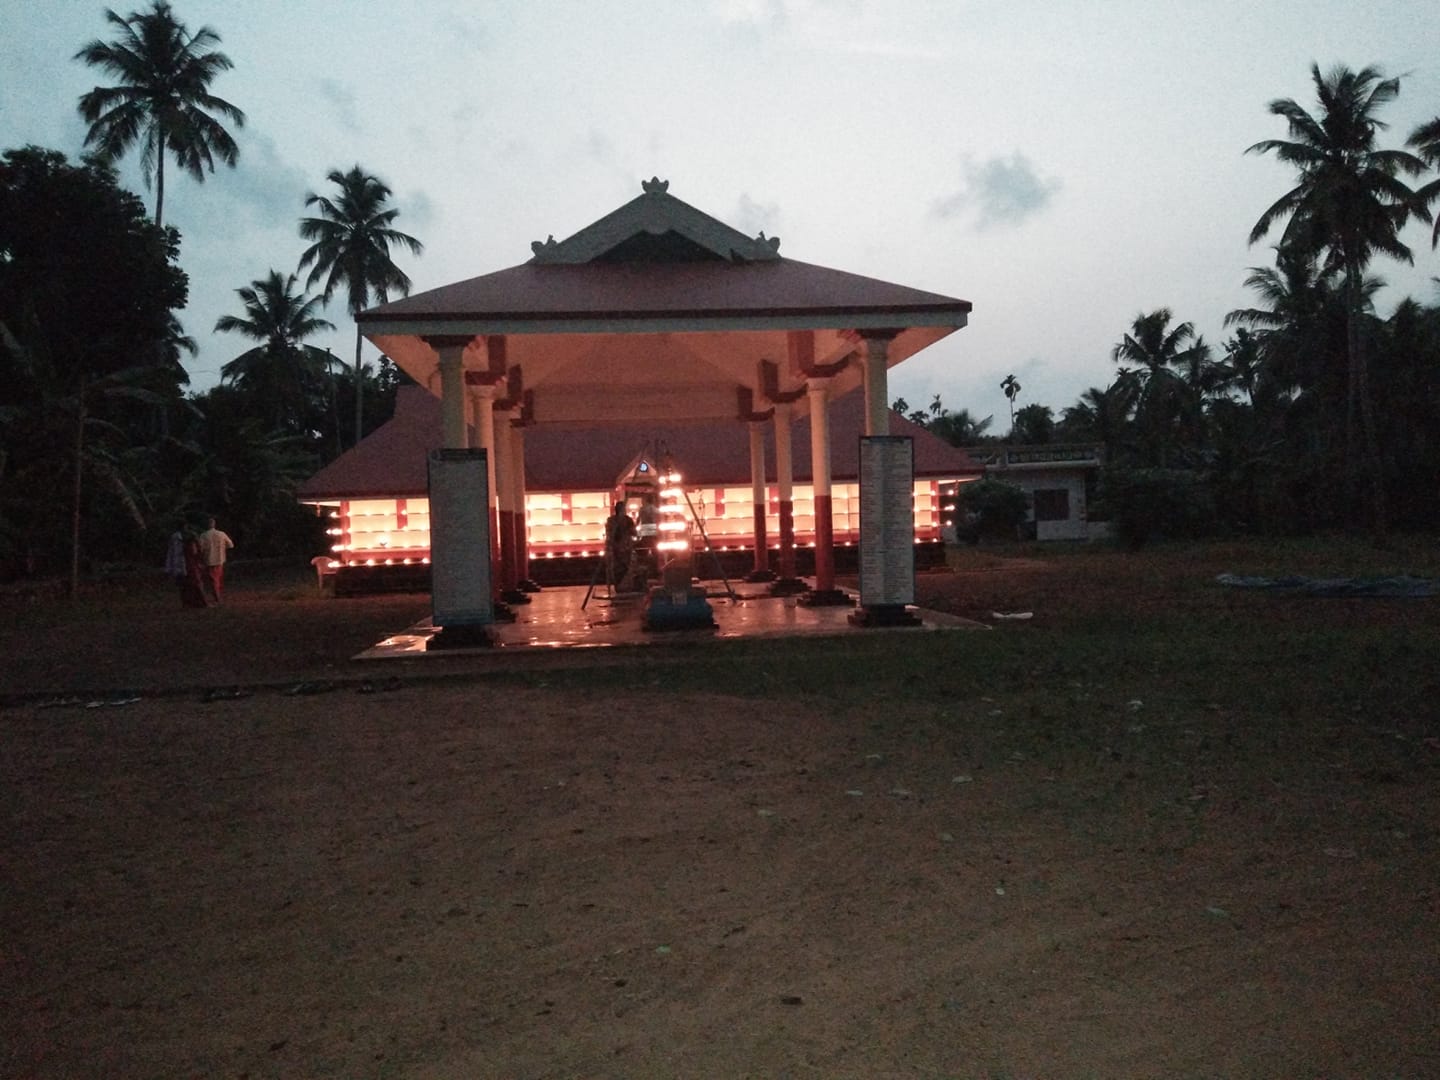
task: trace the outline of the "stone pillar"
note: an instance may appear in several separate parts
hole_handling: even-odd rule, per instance
[[[466,449],[469,445],[466,423],[466,399],[463,369],[464,344],[444,344],[437,347],[441,379],[442,425],[443,446],[447,449]]]
[[[789,403],[777,403],[774,407],[774,425],[779,527],[779,555],[778,576],[770,590],[773,595],[787,595],[804,591],[804,584],[796,576],[794,536],[793,489],[793,469],[791,427],[791,409]]]
[[[864,376],[866,416],[865,434],[873,436],[889,435],[889,412],[887,364],[889,345],[894,336],[892,331],[870,333],[862,332],[865,341]]]
[[[807,381],[811,435],[811,451],[814,519],[815,523],[815,586],[804,598],[805,603],[815,605],[849,605],[851,598],[834,587],[834,544],[829,426],[828,421],[828,380],[813,378]]]
[[[896,332],[892,330],[861,331],[865,344],[865,358],[866,436],[888,436],[890,412],[888,402],[887,365],[889,346]],[[885,626],[918,625],[920,620],[902,604],[881,604],[861,607],[850,615],[849,621],[856,626]],[[865,555],[862,542],[862,560]]]
[[[772,582],[775,576],[769,567],[767,525],[768,491],[766,477],[763,421],[753,420],[749,422],[749,438],[754,530],[754,563],[752,571],[747,577],[748,582]]]

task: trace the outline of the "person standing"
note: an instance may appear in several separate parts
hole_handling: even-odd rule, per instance
[[[614,588],[628,575],[636,533],[634,520],[626,513],[624,502],[615,502],[612,514],[606,522],[606,552],[608,577],[607,581]]]
[[[220,602],[223,595],[224,569],[227,551],[235,546],[232,539],[224,532],[217,528],[215,518],[211,517],[208,521],[208,527],[198,538],[201,557],[206,569],[210,590],[216,603]]]
[[[165,573],[174,581],[179,582],[185,575],[184,547],[185,541],[184,532],[182,528],[177,527],[169,537],[165,559]]]

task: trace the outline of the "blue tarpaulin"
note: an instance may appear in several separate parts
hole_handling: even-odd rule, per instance
[[[1285,592],[1322,597],[1360,597],[1405,598],[1440,596],[1440,581],[1401,575],[1389,577],[1316,579],[1299,576],[1271,577],[1244,576],[1226,573],[1216,577],[1217,583],[1224,586]]]

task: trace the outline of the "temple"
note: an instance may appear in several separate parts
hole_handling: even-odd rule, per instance
[[[497,588],[512,591],[527,580],[531,560],[585,556],[602,543],[601,523],[622,473],[644,453],[667,454],[691,502],[704,505],[705,528],[715,544],[752,551],[755,574],[796,582],[798,548],[812,552],[813,593],[834,593],[834,552],[858,541],[855,501],[860,437],[914,435],[916,539],[937,539],[944,520],[944,486],[980,473],[964,454],[901,423],[888,406],[888,369],[965,325],[972,306],[967,301],[783,258],[778,237],[748,236],[670,195],[668,182],[652,178],[639,196],[562,241],[537,241],[523,264],[384,304],[357,316],[361,331],[432,398],[409,394],[396,418],[308,482],[300,497],[329,508],[339,569],[428,558],[423,472],[427,449],[484,448],[488,461],[492,558]],[[808,486],[797,490],[797,461]]]

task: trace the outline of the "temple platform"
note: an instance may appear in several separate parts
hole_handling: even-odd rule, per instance
[[[733,600],[718,582],[705,582],[716,626],[705,629],[649,630],[642,628],[642,594],[608,596],[603,588],[597,589],[583,608],[585,586],[551,587],[531,596],[532,603],[514,607],[515,621],[490,624],[488,647],[428,650],[430,640],[439,631],[428,619],[380,641],[355,657],[362,660],[447,656],[475,652],[650,646],[741,638],[774,638],[807,635],[849,635],[880,632],[910,633],[947,629],[986,629],[983,624],[922,608],[907,609],[919,620],[918,625],[883,629],[854,627],[849,619],[853,606],[806,606],[802,596],[771,597],[762,585],[738,584]]]

